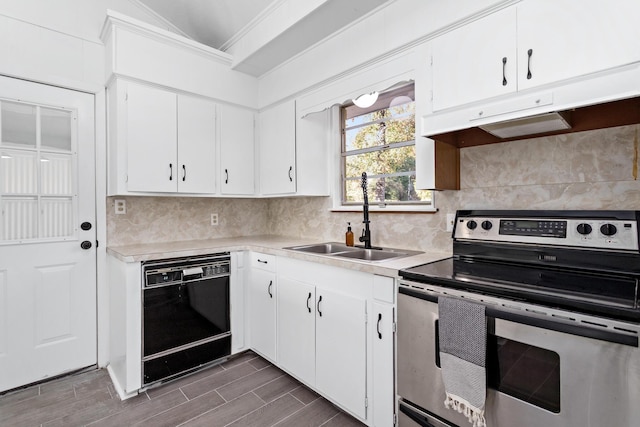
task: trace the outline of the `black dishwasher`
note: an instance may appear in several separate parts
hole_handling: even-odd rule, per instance
[[[159,261],[148,261],[143,263],[142,382],[144,387],[159,384],[218,361],[230,355],[231,346],[229,288],[230,284],[230,259],[229,252],[207,256],[167,259]]]

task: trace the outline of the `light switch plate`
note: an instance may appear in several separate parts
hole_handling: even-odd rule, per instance
[[[454,223],[455,219],[455,214],[453,213],[448,213],[446,216],[446,231],[448,232],[452,232],[453,230]]]

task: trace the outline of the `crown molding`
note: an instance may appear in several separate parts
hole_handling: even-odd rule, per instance
[[[276,0],[271,3],[247,24],[243,27],[235,34],[228,40],[220,46],[220,50],[226,51],[230,48],[264,20],[276,10],[282,6],[287,0]]]

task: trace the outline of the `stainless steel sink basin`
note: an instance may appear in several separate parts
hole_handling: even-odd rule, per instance
[[[367,249],[361,249],[356,251],[341,253],[336,254],[336,256],[347,258],[369,261],[383,261],[388,259],[400,257],[407,256],[407,254],[403,252],[387,251],[383,250]]]
[[[343,252],[354,251],[359,251],[360,249],[344,245],[339,243],[330,242],[328,243],[316,244],[299,246],[284,248],[301,252],[305,252],[319,254],[335,254]]]
[[[294,251],[345,258],[350,259],[372,262],[380,262],[391,259],[415,255],[423,252],[389,248],[367,249],[347,246],[343,244],[334,242],[288,247],[283,249],[295,250]]]

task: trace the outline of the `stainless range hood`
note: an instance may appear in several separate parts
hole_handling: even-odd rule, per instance
[[[544,133],[554,132],[571,128],[568,112],[551,112],[533,116],[510,120],[479,126],[479,128],[499,138],[511,138],[521,136],[534,135]]]

